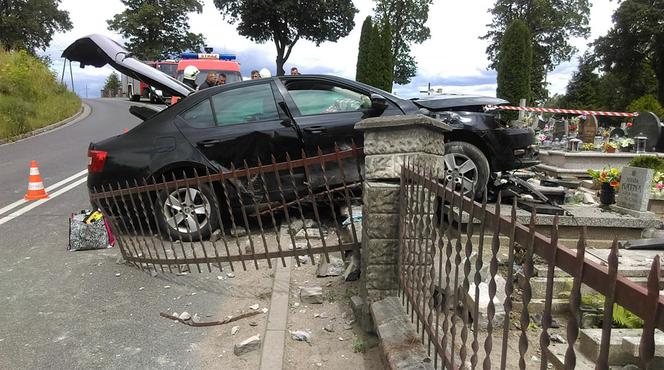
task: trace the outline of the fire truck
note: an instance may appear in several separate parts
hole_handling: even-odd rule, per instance
[[[169,100],[170,96],[164,96],[164,93],[160,90],[154,88],[148,84],[125,75],[122,75],[122,88],[125,95],[132,101],[140,101],[141,98],[149,99],[153,103],[162,103]],[[163,61],[149,61],[144,63],[159,70],[175,78],[178,66],[178,62],[173,60],[167,60]]]

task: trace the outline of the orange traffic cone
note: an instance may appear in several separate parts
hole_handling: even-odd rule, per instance
[[[26,194],[24,198],[26,200],[32,200],[45,199],[49,197],[45,190],[39,171],[37,163],[34,159],[33,161],[32,159],[30,168],[28,189]]]

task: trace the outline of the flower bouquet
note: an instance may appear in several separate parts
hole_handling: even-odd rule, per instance
[[[600,203],[603,205],[610,205],[615,203],[615,190],[619,187],[621,174],[617,168],[606,169],[606,168],[600,171],[591,169],[588,170],[589,175],[596,181],[600,183],[601,187],[600,194]]]

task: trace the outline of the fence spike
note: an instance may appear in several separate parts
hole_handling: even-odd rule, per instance
[[[596,369],[609,369],[608,359],[610,346],[610,342],[613,320],[613,312],[615,296],[615,288],[619,265],[618,254],[618,240],[616,235],[613,241],[611,251],[608,256],[608,271],[607,290],[605,296],[603,326],[599,353],[596,362]]]
[[[647,288],[648,294],[646,300],[646,304],[649,308],[647,317],[644,317],[644,325],[639,348],[639,353],[641,368],[648,369],[654,357],[655,349],[654,333],[656,326],[656,321],[658,316],[659,286],[659,282],[661,277],[660,256],[656,255],[652,263],[647,282]]]
[[[548,246],[550,254],[548,257],[548,262],[545,299],[545,305],[542,320],[542,332],[540,336],[541,363],[540,370],[546,370],[548,367],[548,349],[550,342],[550,337],[548,331],[551,326],[552,318],[551,310],[553,295],[553,286],[555,274],[556,263],[558,248],[558,238],[559,216],[555,214],[552,225],[550,242]]]
[[[576,265],[576,272],[574,275],[573,286],[570,298],[570,311],[567,329],[567,335],[568,347],[565,354],[565,368],[571,370],[575,369],[576,363],[576,356],[574,348],[574,344],[578,338],[580,321],[579,314],[579,310],[581,294],[580,292],[583,276],[583,272],[585,260],[585,254],[586,240],[585,241],[586,230],[585,225],[581,230],[581,236],[577,244],[577,253],[575,261]]]

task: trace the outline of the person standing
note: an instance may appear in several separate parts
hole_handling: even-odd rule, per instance
[[[290,73],[293,77],[294,76],[300,75],[300,74],[297,67],[292,67],[290,71]]]
[[[225,73],[220,73],[217,78],[216,83],[217,86],[221,85],[225,85],[226,84],[227,76],[226,77]]]
[[[206,80],[199,86],[198,90],[203,90],[210,87],[216,86],[217,82],[217,77],[215,73],[213,72],[208,72],[206,78]]]
[[[261,78],[260,74],[258,70],[252,70],[250,76],[251,76],[251,80],[256,80]]]
[[[200,72],[197,67],[193,66],[188,66],[184,69],[183,76],[183,83],[190,87],[194,89],[194,90],[197,89],[196,79]]]

